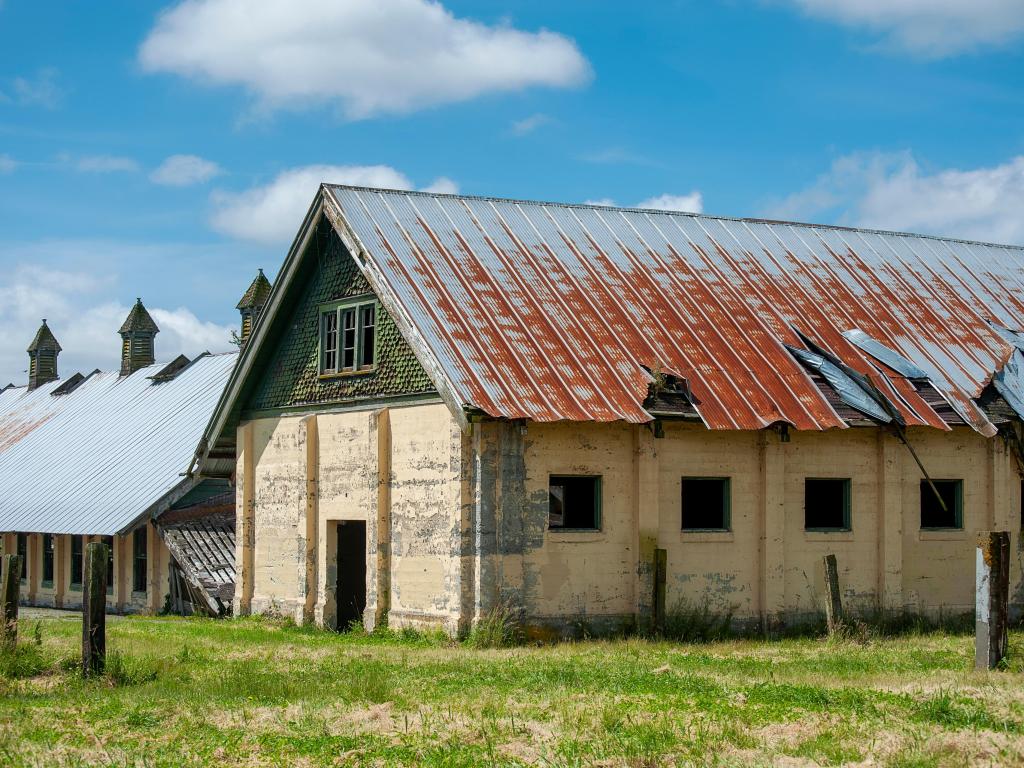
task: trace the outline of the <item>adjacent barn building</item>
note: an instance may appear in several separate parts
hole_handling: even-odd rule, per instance
[[[1012,603],[1020,608],[1021,419],[1024,407],[1024,248],[906,234],[643,210],[480,198],[324,185],[317,195],[205,434],[202,473],[236,482],[238,612],[277,610],[326,625],[438,626],[461,633],[502,602],[519,607],[527,624],[539,630],[613,627],[651,620],[656,550],[665,551],[667,606],[703,606],[764,627],[808,618],[822,610],[821,556],[835,553],[847,604],[856,612],[958,613],[973,610],[975,532],[987,528],[1013,531]]]
[[[168,363],[156,363],[155,338],[160,329],[139,300],[121,327],[121,370],[60,377],[58,370],[59,343],[45,320],[29,347],[28,385],[0,389],[0,537],[5,551],[23,554],[22,599],[29,605],[74,608],[81,606],[84,550],[89,541],[105,541],[113,551],[108,574],[108,609],[119,612],[158,611],[199,612],[215,615],[230,612],[234,585],[234,489],[224,480],[204,480],[189,470],[201,437],[239,354],[203,354],[191,360],[183,355]],[[244,320],[270,288],[261,272],[246,295],[252,300],[243,310],[243,337],[250,326]]]

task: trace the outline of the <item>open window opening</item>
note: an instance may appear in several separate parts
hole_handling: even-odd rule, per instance
[[[851,482],[849,478],[805,478],[805,531],[851,531]]]
[[[935,479],[930,483],[926,480],[920,481],[920,501],[921,529],[963,529],[963,481],[958,479]],[[937,491],[945,505],[945,510],[934,492]]]
[[[600,476],[551,476],[549,480],[549,530],[600,530],[601,480]]]
[[[730,479],[726,477],[682,477],[681,482],[681,529],[693,531],[705,530],[718,531],[726,531],[730,529]]]

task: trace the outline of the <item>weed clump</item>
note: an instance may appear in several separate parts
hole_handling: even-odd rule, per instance
[[[480,620],[476,623],[470,632],[466,642],[471,647],[479,649],[511,647],[523,643],[524,635],[521,619],[521,611],[509,601],[503,600],[496,605]]]
[[[0,648],[0,677],[12,680],[33,677],[42,673],[50,666],[39,645],[34,643],[19,643],[15,645],[5,645]]]
[[[680,599],[666,614],[663,627],[659,633],[665,639],[690,643],[705,643],[726,639],[732,636],[733,609],[731,607],[723,613],[713,611],[706,599],[699,605],[691,605],[684,599]]]
[[[147,656],[128,656],[116,650],[107,653],[105,663],[105,677],[115,686],[122,687],[140,685],[157,679],[160,674],[162,665],[159,661]]]

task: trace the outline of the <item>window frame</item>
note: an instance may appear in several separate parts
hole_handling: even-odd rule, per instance
[[[548,478],[548,509],[546,531],[556,533],[590,533],[601,532],[603,528],[603,475],[597,474],[549,473]],[[551,526],[550,488],[555,480],[563,478],[570,479],[589,479],[595,481],[594,496],[594,527],[579,527]]]
[[[28,554],[29,550],[28,543],[28,533],[16,533],[16,554],[21,557],[20,572],[19,580],[20,584],[25,585],[28,583],[29,568],[28,567]]]
[[[925,493],[934,494],[927,479],[922,479],[919,484],[919,531],[964,531],[963,509],[964,483],[964,478],[932,478],[931,483],[955,483],[954,508],[954,526],[924,526],[922,518],[922,503]]]
[[[70,535],[69,558],[69,590],[74,591],[82,591],[84,579],[84,561],[85,543],[84,536],[80,535]],[[79,567],[75,569],[75,544],[77,540],[79,552],[78,550]]]
[[[136,594],[145,594],[148,590],[148,526],[142,526],[133,531],[132,546],[132,592]],[[140,560],[142,563],[142,590],[138,589],[138,583]],[[139,546],[140,532],[142,536],[143,545],[141,558],[139,552]]]
[[[363,294],[356,296],[320,304],[317,311],[318,327],[318,370],[320,378],[331,378],[343,376],[363,375],[375,371],[378,360],[377,329],[379,324],[380,306],[375,294]],[[373,347],[369,364],[361,365],[363,349],[363,326],[361,322],[363,310],[369,306],[373,311]],[[349,369],[343,366],[344,343],[344,313],[352,309],[354,316],[353,366]],[[336,342],[334,349],[328,349],[326,341],[327,332],[324,318],[332,314],[336,317],[334,331]],[[327,356],[333,350],[335,357],[335,367],[331,370],[326,366]]]
[[[115,582],[117,579],[117,566],[114,555],[116,541],[114,536],[105,535],[100,538],[100,542],[107,546],[108,550],[107,575],[107,582],[106,593],[109,597],[115,593]]]
[[[685,533],[713,533],[732,532],[731,522],[731,476],[711,476],[703,475],[697,476],[685,475],[680,477],[680,532]],[[684,493],[684,485],[686,480],[695,481],[721,481],[723,485],[723,506],[722,515],[723,527],[685,527],[683,519]]]
[[[52,534],[45,533],[41,535],[41,557],[40,586],[43,588],[53,588],[54,584],[54,575],[56,571],[55,563],[56,551],[56,537]],[[49,552],[49,557],[47,557],[47,544],[50,543]],[[47,574],[47,564],[50,571],[49,578],[46,578]]]
[[[820,533],[852,533],[852,477],[835,477],[805,476],[804,481],[804,531]],[[807,526],[807,481],[843,481],[843,527],[827,527],[817,526],[811,527]]]

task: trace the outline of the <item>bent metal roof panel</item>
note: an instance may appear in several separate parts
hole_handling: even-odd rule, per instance
[[[76,385],[74,378],[54,381],[29,391],[24,386],[0,390],[0,531],[111,535],[125,530],[174,489],[181,487],[201,436],[232,370],[238,353],[201,356],[169,380],[152,380],[165,366],[157,363],[126,376],[98,371]]]
[[[905,234],[648,210],[545,203],[324,185],[324,208],[390,311],[403,317],[464,407],[507,418],[646,422],[652,418],[643,405],[658,371],[684,380],[699,418],[711,429],[759,429],[782,421],[802,430],[847,426],[789,348],[811,343],[863,378],[869,389],[892,404],[905,424],[949,428],[914,386],[920,372],[966,422],[987,436],[996,431],[974,400],[1010,358],[1012,347],[994,326],[1024,329],[1024,248]]]

